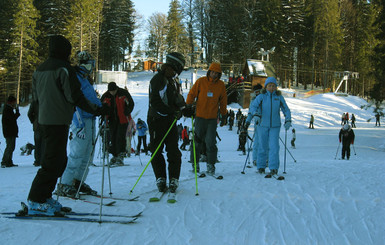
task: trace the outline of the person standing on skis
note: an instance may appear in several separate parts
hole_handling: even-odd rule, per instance
[[[149,149],[152,153],[153,160],[151,162],[159,192],[164,192],[168,189],[171,193],[175,193],[179,185],[179,181],[181,166],[181,153],[178,146],[179,137],[176,122],[181,116],[186,106],[184,99],[181,93],[180,83],[178,81],[178,76],[183,71],[185,63],[185,58],[181,53],[173,52],[166,56],[166,63],[162,65],[158,73],[151,79],[149,87],[149,107],[147,117],[147,121],[149,129],[150,139]],[[167,188],[167,175],[165,158],[162,153],[164,146],[167,153],[169,186]],[[168,133],[161,145],[161,141],[168,131]],[[158,150],[155,155],[156,148]],[[186,116],[191,116],[190,113]]]
[[[268,156],[270,173],[269,176],[278,174],[279,164],[279,136],[281,124],[280,111],[282,111],[285,117],[284,127],[286,131],[291,127],[291,113],[289,108],[286,103],[284,98],[279,90],[277,90],[277,80],[273,77],[268,77],[265,82],[265,87],[261,90],[261,94],[256,97],[257,98],[253,100],[255,111],[250,112],[256,117],[256,122],[259,126],[258,128],[259,144],[257,164],[258,172],[262,174],[265,173],[267,154]]]
[[[134,102],[129,92],[125,89],[118,87],[115,82],[110,82],[108,85],[108,91],[103,94],[101,100],[104,103],[108,104],[112,110],[111,115],[108,116],[107,121],[110,130],[111,152],[113,156],[110,160],[110,164],[115,164],[119,166],[124,165],[124,157],[126,154],[126,139],[125,135],[128,126],[129,118],[134,107]]]
[[[69,146],[70,152],[68,158],[67,166],[63,174],[61,182],[58,186],[56,191],[57,195],[75,197],[78,190],[83,193],[90,195],[95,195],[98,193],[84,182],[87,176],[88,172],[89,163],[94,145],[94,140],[96,136],[95,123],[95,116],[92,114],[85,111],[78,107],[76,107],[73,117],[70,129],[70,139]],[[78,66],[75,66],[77,77],[81,85],[81,91],[88,100],[98,106],[102,106],[101,102],[98,98],[96,93],[92,85],[92,80],[90,76],[95,66],[95,61],[87,51],[79,51],[77,54]],[[80,183],[81,185],[79,190]]]
[[[345,159],[345,154],[347,158],[348,161],[350,157],[350,144],[354,144],[355,135],[353,129],[348,125],[350,124],[345,124],[341,129],[339,133],[339,140],[340,144],[342,141],[342,159]]]
[[[220,79],[222,74],[221,65],[215,62],[210,65],[210,66],[206,76],[198,79],[190,90],[187,97],[186,102],[189,106],[196,102],[196,117],[194,122],[195,126],[196,159],[199,161],[201,149],[204,143],[206,144],[207,156],[207,174],[211,175],[215,175],[215,165],[217,158],[216,134],[218,111],[224,119],[227,113],[227,95],[224,82]],[[197,171],[199,171],[199,162],[197,162]],[[193,168],[194,170],[194,163]]]

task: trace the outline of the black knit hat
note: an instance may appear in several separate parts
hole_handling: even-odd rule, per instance
[[[7,100],[7,102],[11,103],[12,102],[16,101],[17,99],[12,95],[10,95]]]
[[[65,60],[68,60],[69,56],[70,56],[72,47],[70,42],[63,36],[59,35],[54,35],[56,36],[51,36],[49,42],[49,56],[52,57]]]
[[[117,90],[118,87],[117,86],[115,82],[110,82],[108,85],[108,91],[113,91]]]
[[[185,59],[183,55],[181,53],[177,52],[172,52],[166,56],[166,63],[170,65],[178,75],[183,71],[185,63]]]

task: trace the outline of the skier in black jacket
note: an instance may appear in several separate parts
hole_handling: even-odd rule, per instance
[[[12,95],[8,97],[7,102],[3,110],[2,120],[2,124],[3,134],[6,141],[6,146],[1,163],[1,168],[10,167],[15,167],[19,165],[14,164],[12,159],[13,153],[15,149],[16,139],[18,136],[18,130],[17,119],[20,115],[18,107],[16,103],[17,99]]]
[[[183,55],[174,51],[166,56],[166,62],[155,76],[151,79],[149,89],[149,107],[147,120],[149,128],[150,138],[150,143],[149,148],[153,155],[167,131],[170,130],[166,138],[153,158],[152,163],[153,170],[156,178],[158,190],[163,193],[167,188],[166,181],[167,177],[165,160],[162,154],[163,146],[166,145],[167,159],[169,163],[168,167],[169,185],[170,192],[175,192],[179,184],[179,180],[181,165],[181,153],[178,147],[178,143],[179,137],[176,122],[171,126],[175,119],[179,119],[184,111],[184,115],[191,116],[187,111],[185,102],[181,92],[180,84],[177,80],[177,76],[182,72],[185,64],[185,60]]]
[[[350,156],[350,144],[354,144],[355,135],[354,132],[351,127],[347,124],[345,124],[341,129],[339,133],[339,142],[342,142],[342,159],[344,159],[346,154],[347,160],[349,160]]]
[[[95,115],[106,114],[108,107],[99,107],[89,102],[84,96],[81,90],[81,85],[77,78],[75,70],[70,64],[69,59],[72,47],[69,41],[64,37],[60,35],[50,36],[49,45],[49,58],[37,68],[32,77],[32,89],[33,101],[37,101],[39,108],[38,122],[41,126],[43,138],[46,144],[44,154],[42,157],[41,167],[38,171],[32,183],[28,198],[28,214],[35,215],[53,216],[61,211],[61,204],[52,198],[52,193],[55,188],[58,178],[62,176],[67,164],[67,143],[69,131],[69,126],[72,120],[75,106]]]

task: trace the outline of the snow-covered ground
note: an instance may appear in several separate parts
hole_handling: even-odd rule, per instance
[[[256,168],[245,168],[245,174],[241,174],[247,157],[236,151],[238,144],[238,135],[226,127],[218,127],[218,132],[222,140],[218,144],[220,161],[217,165],[217,173],[222,174],[225,179],[219,180],[209,177],[198,179],[198,197],[196,191],[194,174],[190,172],[189,152],[183,150],[181,175],[176,204],[168,204],[164,198],[158,203],[149,203],[148,199],[156,192],[155,179],[150,165],[134,189],[131,197],[140,196],[136,202],[118,201],[114,206],[102,208],[104,213],[128,215],[143,211],[142,215],[135,224],[128,225],[87,223],[59,221],[40,221],[12,220],[0,217],[0,244],[212,244],[381,244],[385,242],[385,195],[383,182],[385,147],[385,128],[374,127],[374,121],[367,122],[373,115],[372,111],[361,110],[360,106],[367,102],[355,96],[339,97],[332,94],[323,94],[304,99],[289,97],[285,98],[293,114],[293,125],[297,132],[296,149],[288,148],[296,161],[287,153],[285,180],[266,179],[256,173]],[[20,131],[13,160],[20,167],[0,169],[0,212],[18,211],[21,201],[26,201],[30,186],[38,168],[33,166],[33,156],[21,156],[19,148],[28,142],[33,143],[32,127],[27,118],[28,106],[20,110],[22,115],[18,120]],[[143,155],[124,159],[126,166],[109,169],[113,196],[128,198],[131,190],[149,161],[151,157]],[[127,86],[136,103],[132,114],[137,118],[146,119],[148,104],[148,82],[154,74],[146,72],[131,73]],[[350,161],[340,159],[341,147],[336,155],[339,144],[340,117],[343,112],[354,113],[357,119],[356,138]],[[60,197],[60,202],[78,212],[100,212],[97,205]],[[102,167],[91,167],[86,182],[100,193],[102,176]],[[284,148],[281,143],[280,157],[281,161],[280,174],[284,171]],[[307,128],[311,113],[315,116],[314,130]],[[101,164],[100,152],[98,143],[94,163]],[[109,192],[108,174],[106,170],[104,194]],[[191,127],[191,119],[182,119],[178,122]],[[1,137],[0,154],[5,149],[5,139]],[[183,81],[191,76],[189,72],[183,72]],[[285,140],[285,131],[281,129],[281,140]],[[288,146],[292,135],[290,130],[287,135]],[[106,90],[106,86],[102,85],[97,88],[102,92]],[[240,106],[233,104],[228,107],[237,110]],[[99,202],[97,198],[89,196],[88,200]],[[253,134],[251,126],[249,134]],[[203,163],[201,169],[205,170]]]

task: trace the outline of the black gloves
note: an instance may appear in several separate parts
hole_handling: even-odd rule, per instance
[[[110,107],[106,104],[104,103],[103,102],[102,107],[99,107],[96,112],[96,115],[100,115],[104,116],[106,115],[110,115],[111,111]]]
[[[182,112],[178,110],[179,111],[175,111],[174,114],[174,119],[175,117],[178,121],[182,116]]]
[[[247,121],[244,126],[244,129],[247,130],[248,130],[248,129],[250,125],[249,121],[248,123]]]
[[[195,112],[195,108],[191,105],[186,105],[186,107],[182,110],[183,116],[187,117],[191,117],[194,116]]]

